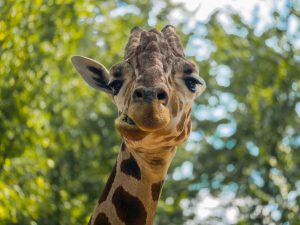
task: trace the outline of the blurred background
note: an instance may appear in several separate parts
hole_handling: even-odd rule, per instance
[[[193,109],[193,131],[187,143],[180,147],[169,171],[157,212],[155,225],[225,225],[229,224],[250,225],[300,225],[300,219],[300,4],[300,0],[223,0],[213,1],[155,0],[149,1],[127,0],[75,0],[0,0],[0,225],[71,225],[87,223],[100,193],[103,189],[115,161],[121,141],[114,127],[114,122],[117,112],[107,96],[88,87],[70,64],[70,55],[79,54],[98,60],[108,67],[122,60],[124,48],[131,28],[137,25],[146,29],[153,27],[160,29],[167,24],[175,25],[184,45],[186,55],[197,62],[208,87],[206,91],[197,101]]]

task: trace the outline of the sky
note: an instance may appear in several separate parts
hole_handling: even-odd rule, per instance
[[[259,15],[262,20],[266,22],[270,21],[269,13],[274,6],[275,0],[219,0],[215,1],[199,0],[185,1],[187,0],[173,0],[174,3],[183,3],[189,11],[196,11],[194,16],[196,20],[205,22],[213,12],[218,9],[229,9],[227,8],[233,9],[240,13],[246,21],[250,22],[252,19],[252,12],[258,8],[259,8]],[[285,0],[277,0],[276,3],[280,8],[284,4]]]
[[[210,42],[203,38],[204,39],[199,38],[199,23],[206,23],[211,15],[217,10],[221,10],[223,13],[218,13],[218,20],[223,26],[226,32],[231,33],[232,29],[232,22],[228,13],[225,12],[231,11],[238,12],[246,24],[252,24],[255,28],[255,34],[259,35],[263,33],[273,21],[272,20],[272,11],[274,7],[283,10],[287,0],[217,0],[213,1],[201,0],[171,0],[175,3],[180,3],[184,4],[186,9],[191,11],[187,18],[181,9],[177,9],[172,12],[169,18],[172,24],[176,26],[176,25],[184,20],[185,24],[183,32],[187,33],[187,34],[196,29],[197,29],[197,37],[195,38],[191,37],[185,51],[187,56],[195,56],[196,60],[199,61],[205,60],[209,58],[211,53],[214,49]],[[243,35],[242,31],[239,31],[241,36],[246,35],[247,30]],[[150,19],[149,24],[157,22]],[[205,28],[203,28],[203,37],[206,32]],[[163,6],[159,5],[155,5],[158,9]]]
[[[287,24],[273,20],[272,14],[275,8],[283,16],[287,15],[288,11],[287,5],[300,4],[300,0],[224,0],[217,0],[213,1],[201,0],[191,0],[187,1],[183,0],[171,0],[175,3],[183,3],[187,9],[191,12],[186,28],[187,33],[195,28],[197,22],[201,22],[206,23],[213,12],[220,10],[224,12],[218,15],[218,19],[222,24],[226,31],[228,31],[232,28],[230,19],[226,11],[230,10],[238,13],[242,18],[245,23],[253,25],[256,35],[260,35],[276,22],[278,27],[287,29],[288,37],[296,49],[300,50],[300,38],[297,34],[300,28],[299,20],[295,17],[291,16]],[[185,21],[184,14],[178,9],[173,12],[170,17],[170,21],[174,21],[175,25],[180,21]],[[267,44],[276,48],[271,39]]]

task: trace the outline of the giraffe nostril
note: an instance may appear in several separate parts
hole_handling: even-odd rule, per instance
[[[158,89],[158,91],[156,93],[156,97],[162,104],[166,105],[168,102],[168,96],[167,92],[163,89]]]
[[[138,89],[134,90],[132,97],[133,97],[133,100],[140,101],[148,102],[152,102],[153,100],[157,100],[161,102],[162,103],[166,104],[168,99],[168,95],[166,91],[164,89],[160,88],[136,88]]]
[[[143,98],[143,91],[144,90],[138,89],[134,91],[133,96],[136,100],[137,99]]]
[[[168,97],[167,96],[166,92],[162,91],[160,91],[157,95],[157,99],[160,100],[164,100]]]

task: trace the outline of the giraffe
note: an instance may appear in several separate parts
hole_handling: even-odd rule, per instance
[[[152,225],[161,191],[168,169],[176,151],[176,146],[184,142],[187,138],[191,130],[191,117],[192,103],[205,89],[206,85],[204,81],[199,75],[199,71],[195,63],[185,58],[180,40],[173,26],[167,25],[160,31],[153,28],[147,31],[137,27],[132,29],[125,50],[124,61],[113,65],[109,71],[101,64],[91,59],[80,56],[74,56],[70,59],[76,69],[91,87],[105,92],[110,95],[118,110],[118,116],[115,121],[115,125],[122,138],[121,148],[117,157],[116,163],[91,217],[89,224],[94,225]]]

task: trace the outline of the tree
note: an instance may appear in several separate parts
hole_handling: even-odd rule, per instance
[[[229,224],[226,220],[226,209],[234,210],[237,215],[237,224],[299,224],[299,168],[300,125],[299,100],[300,70],[299,66],[300,52],[297,43],[300,34],[298,30],[291,34],[290,22],[300,25],[299,2],[288,2],[282,11],[275,8],[273,14],[273,24],[258,36],[255,23],[251,25],[244,22],[240,16],[233,12],[225,14],[230,22],[227,26],[223,26],[218,17],[225,12],[217,12],[211,16],[207,24],[198,23],[193,29],[189,42],[197,59],[200,48],[192,43],[197,43],[201,40],[210,46],[211,54],[209,58],[199,61],[200,71],[208,85],[207,91],[194,109],[194,133],[186,147],[189,156],[188,160],[193,166],[192,177],[184,177],[181,171],[181,181],[175,182],[170,182],[164,193],[164,199],[172,198],[168,207],[180,212],[180,202],[185,216],[180,223],[172,222],[172,224],[196,224]],[[206,212],[198,207],[203,198],[202,193],[219,197],[221,202],[216,203],[221,207],[219,212],[216,206],[210,216],[203,216]],[[159,222],[164,218],[159,217],[158,224],[168,224]],[[175,165],[174,175],[179,166]],[[207,30],[207,34],[203,35],[203,30]]]
[[[74,54],[80,54],[97,59],[108,66],[121,60],[130,29],[135,25],[146,26],[153,3],[133,1],[42,1],[38,0],[24,1],[6,1],[0,3],[0,77],[0,96],[1,100],[0,123],[0,224],[52,224],[83,224],[87,222],[100,192],[103,188],[115,160],[120,143],[120,139],[114,128],[114,119],[117,114],[108,97],[88,88],[72,67],[69,58]],[[173,7],[170,2],[166,0],[166,7],[156,15],[164,19]]]
[[[130,29],[137,25],[148,28],[148,24],[161,28],[168,23],[169,14],[178,9],[188,23],[194,15],[169,1],[156,2],[131,0],[123,1],[64,1],[60,0],[50,1],[31,0],[26,2],[7,0],[0,2],[0,210],[0,225],[15,224],[83,224],[87,222],[97,199],[109,175],[119,149],[120,139],[114,128],[114,119],[117,113],[106,95],[97,92],[87,87],[72,67],[69,60],[71,55],[78,54],[97,59],[108,67],[121,60]],[[235,13],[227,14],[231,26],[224,28],[218,18],[223,12],[216,12],[206,24],[197,22],[188,35],[182,35],[184,44],[189,43],[186,52],[197,61],[202,75],[208,85],[207,91],[200,98],[193,110],[193,132],[187,144],[179,148],[164,187],[155,223],[160,225],[179,224],[227,224],[225,213],[229,208],[238,211],[236,224],[299,224],[299,204],[299,128],[300,107],[299,94],[299,47],[296,42],[300,34],[299,29],[290,34],[290,21],[299,24],[299,3],[287,0],[284,12],[274,9],[273,22],[262,34],[257,35],[255,23],[248,25]],[[220,197],[221,215],[216,209],[213,216],[205,216],[199,205],[205,195]],[[200,58],[198,54],[202,49],[197,45],[200,39],[211,52],[210,58]],[[189,31],[187,23],[178,24],[178,30]]]

